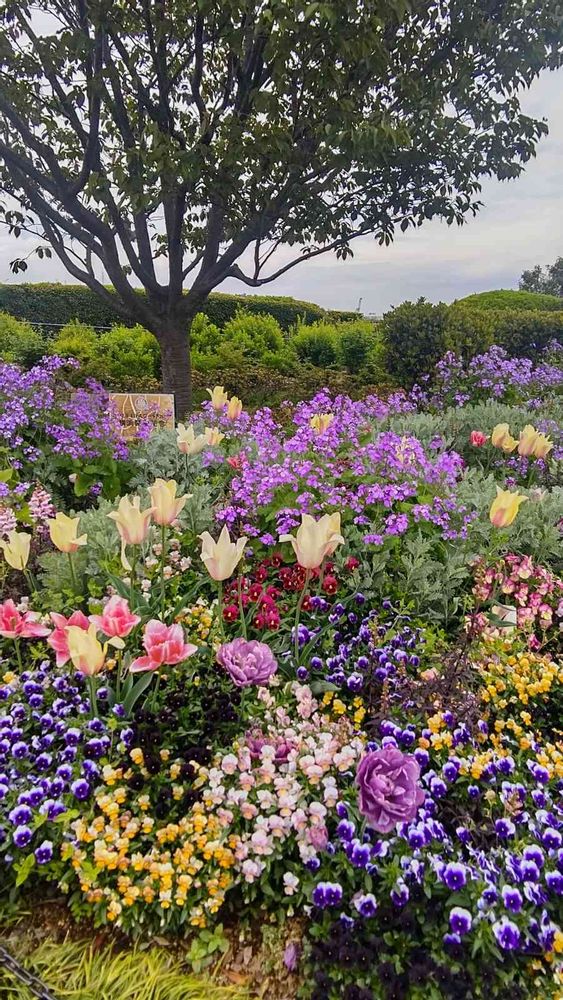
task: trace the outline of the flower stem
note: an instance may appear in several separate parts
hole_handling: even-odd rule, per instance
[[[219,626],[220,630],[223,640],[225,639],[224,622],[223,617],[223,581],[217,581],[218,599],[218,610]]]
[[[97,713],[97,707],[96,684],[94,676],[87,676],[87,682],[89,691],[90,705],[91,719],[95,718]]]
[[[244,607],[242,597],[242,572],[239,572],[238,577],[238,585],[237,589],[238,593],[238,600],[239,610],[243,635],[246,640],[247,636],[247,631]]]
[[[20,642],[18,638],[14,638],[15,649],[16,651],[16,656],[20,670],[23,671],[23,665],[21,653]]]
[[[136,574],[137,552],[137,546],[132,544],[130,581],[131,597],[132,607],[134,604],[134,591],[136,583]]]
[[[74,595],[78,595],[78,583],[74,564],[72,556],[72,553],[68,552],[67,554],[69,563],[71,579],[73,590]]]
[[[164,620],[165,604],[165,579],[164,570],[165,566],[167,534],[166,533],[166,526],[164,523],[161,527],[161,607],[161,619]]]
[[[302,591],[297,604],[294,629],[294,648],[296,667],[299,662],[299,624],[301,612],[308,587],[311,574],[310,570],[306,569],[305,579]]]

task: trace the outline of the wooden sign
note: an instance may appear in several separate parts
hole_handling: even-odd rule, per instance
[[[137,437],[143,424],[147,421],[159,429],[174,429],[175,425],[174,398],[173,394],[145,393],[109,393],[109,399],[118,413],[122,424],[124,438],[128,440]]]

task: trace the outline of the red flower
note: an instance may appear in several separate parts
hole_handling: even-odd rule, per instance
[[[323,581],[322,588],[324,592],[330,595],[336,593],[339,585],[336,577],[332,575],[326,575]]]
[[[223,612],[223,616],[224,620],[228,622],[232,622],[238,619],[239,615],[239,611],[236,605],[231,604],[224,607]]]
[[[255,583],[250,586],[248,592],[248,596],[251,601],[257,601],[262,593],[262,585],[259,583]]]
[[[346,563],[346,570],[352,571],[359,567],[360,563],[356,557],[350,556]]]

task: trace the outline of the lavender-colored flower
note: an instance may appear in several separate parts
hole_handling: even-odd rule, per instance
[[[83,801],[89,797],[91,789],[89,783],[84,779],[76,779],[71,785],[71,790],[73,794],[79,801]]]
[[[547,888],[553,893],[557,895],[563,895],[563,874],[557,871],[551,871],[546,873],[545,877]]]
[[[497,942],[502,949],[507,951],[516,950],[520,943],[521,937],[521,933],[517,925],[506,917],[502,917],[499,921],[495,922],[492,927],[493,933]]]
[[[377,902],[374,895],[371,893],[357,895],[353,900],[355,908],[362,917],[367,918],[373,917],[375,915],[377,908]]]
[[[21,825],[16,828],[13,835],[13,841],[16,846],[20,848],[27,846],[30,842],[33,835],[31,829],[25,825]]]
[[[294,972],[298,966],[301,953],[301,948],[299,944],[295,942],[289,942],[284,950],[283,961],[285,966],[289,972]]]
[[[358,788],[358,802],[360,811],[366,818],[371,827],[381,833],[390,833],[399,822],[409,822],[414,818],[425,797],[423,791],[418,784],[420,773],[420,767],[414,756],[404,754],[394,747],[388,746],[379,750],[368,752],[359,763],[356,774],[356,784]]]
[[[53,854],[53,846],[51,842],[45,839],[34,852],[36,860],[38,864],[45,864],[52,860]]]
[[[342,888],[339,883],[323,882],[319,882],[315,887],[312,894],[312,902],[320,908],[324,908],[338,905],[342,902],[343,892]]]
[[[256,640],[248,640],[241,637],[222,645],[217,654],[217,662],[224,667],[235,684],[240,687],[255,685],[262,686],[267,684],[270,679],[277,671],[277,663],[269,646]]]
[[[520,912],[523,904],[522,896],[517,887],[505,885],[502,890],[502,898],[505,908],[511,912],[516,913]]]
[[[460,890],[466,885],[467,879],[467,872],[466,868],[463,864],[456,862],[450,862],[445,866],[442,874],[442,878],[445,883],[451,890],[456,891]]]
[[[472,927],[472,917],[470,912],[465,908],[457,906],[450,911],[449,918],[449,922],[452,932],[459,935],[468,934]]]

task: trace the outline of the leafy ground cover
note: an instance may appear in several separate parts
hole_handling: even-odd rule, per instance
[[[146,963],[146,978],[171,975],[170,997],[186,965],[204,976],[219,961],[232,990],[261,991],[267,967],[269,996],[358,1000],[463,1000],[485,997],[555,1000],[561,993],[563,858],[562,626],[563,622],[561,363],[557,349],[534,362],[509,358],[497,347],[469,362],[447,355],[428,382],[410,392],[354,400],[324,391],[305,402],[251,412],[217,385],[190,424],[169,432],[147,423],[140,440],[126,446],[101,388],[93,382],[75,394],[61,362],[51,360],[26,373],[8,364],[1,369],[3,459],[0,499],[3,598],[0,607],[0,844],[3,901],[8,910],[48,900],[64,905],[65,920],[117,947],[116,982],[133,962]],[[68,945],[68,977],[86,992],[90,983],[74,945]],[[46,969],[52,954],[48,940],[33,961]],[[156,941],[165,954],[136,950]]]

